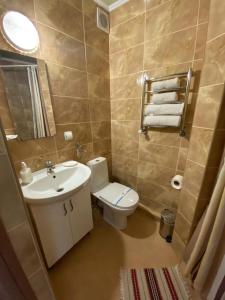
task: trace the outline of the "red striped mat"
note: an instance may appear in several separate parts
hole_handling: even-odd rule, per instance
[[[132,269],[121,271],[121,299],[124,300],[185,300],[189,299],[189,297],[184,284],[179,274],[177,267],[173,267],[156,269],[150,268],[136,269]]]

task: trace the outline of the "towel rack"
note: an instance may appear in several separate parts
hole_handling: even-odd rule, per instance
[[[139,133],[144,134],[146,135],[148,131],[152,127],[148,125],[144,125],[144,117],[145,105],[149,105],[148,99],[154,94],[158,94],[168,92],[183,92],[185,93],[184,100],[184,109],[183,113],[181,117],[180,133],[180,136],[185,136],[186,132],[185,131],[185,120],[187,111],[188,99],[190,90],[191,80],[193,73],[191,68],[189,68],[188,72],[178,73],[161,77],[155,78],[146,79],[144,80],[142,97],[141,108],[141,121]],[[154,82],[158,81],[162,81],[174,78],[177,78],[175,77],[186,79],[186,85],[178,88],[168,89],[163,89],[159,91],[154,91],[154,93],[151,89],[151,84]],[[147,97],[147,102],[146,100]]]

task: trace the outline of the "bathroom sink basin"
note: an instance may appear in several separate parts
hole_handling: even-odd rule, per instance
[[[33,173],[33,181],[29,184],[22,187],[22,191],[26,202],[32,204],[44,204],[48,203],[55,202],[67,199],[72,195],[78,190],[88,183],[91,175],[91,171],[89,167],[75,161],[73,166],[69,166],[65,163],[60,164],[56,165],[53,173],[47,175],[47,170],[46,168]]]

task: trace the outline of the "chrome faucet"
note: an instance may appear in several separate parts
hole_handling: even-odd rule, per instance
[[[47,169],[47,174],[54,174],[55,165],[54,164],[52,161],[49,160],[45,162],[45,165]]]

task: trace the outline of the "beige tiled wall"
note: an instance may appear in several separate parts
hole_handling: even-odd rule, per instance
[[[57,132],[56,136],[52,138],[26,141],[25,142],[9,141],[10,152],[18,171],[21,160],[25,161],[31,166],[32,170],[43,168],[45,160],[52,159],[55,163],[75,158],[84,162],[99,155],[105,155],[110,160],[111,146],[109,81],[109,39],[108,34],[96,28],[96,6],[92,0],[78,0],[70,1],[64,0],[56,1],[36,0],[8,1],[0,0],[0,13],[10,9],[17,10],[28,16],[36,24],[40,37],[40,50],[33,55],[46,61],[49,75],[52,100]],[[1,87],[0,114],[5,129],[13,128],[6,101],[3,96],[3,87]],[[74,131],[74,140],[70,142],[64,142],[63,131]],[[75,143],[81,143],[85,151],[80,159],[75,152]],[[0,36],[0,48],[5,50],[14,51],[4,40]]]
[[[1,128],[0,129],[0,184],[1,190],[0,213],[0,217],[6,229],[16,254],[26,276],[39,300],[51,300],[55,299],[48,278],[46,270],[40,257],[36,242],[30,228],[29,221],[27,217],[23,201],[19,191],[15,177],[8,155],[6,147],[4,143]]]
[[[217,0],[211,0],[210,14],[204,65],[201,77],[200,87],[195,112],[186,168],[184,176],[184,187],[181,194],[182,200],[179,205],[178,216],[175,228],[175,235],[177,240],[184,247],[188,240],[198,220],[208,203],[214,186],[223,150],[225,138],[224,105],[224,91],[225,69],[224,59],[225,55],[225,28],[223,20],[223,16],[225,12],[225,7]]]
[[[177,207],[181,193],[171,188],[170,183],[172,177],[176,174],[183,174],[185,168],[193,119],[193,115],[199,86],[200,74],[203,63],[208,23],[209,0],[199,1],[193,0],[189,1],[183,0],[178,1],[138,0],[131,0],[111,13],[110,52],[110,84],[112,140],[112,170],[114,178],[137,189],[143,204],[158,212],[164,207]],[[157,76],[186,71],[191,66],[195,73],[195,77],[189,104],[186,123],[187,133],[186,138],[180,138],[177,129],[150,130],[148,139],[139,135],[138,131],[140,124],[140,113],[141,89],[137,84],[137,79],[144,71],[151,76]]]

